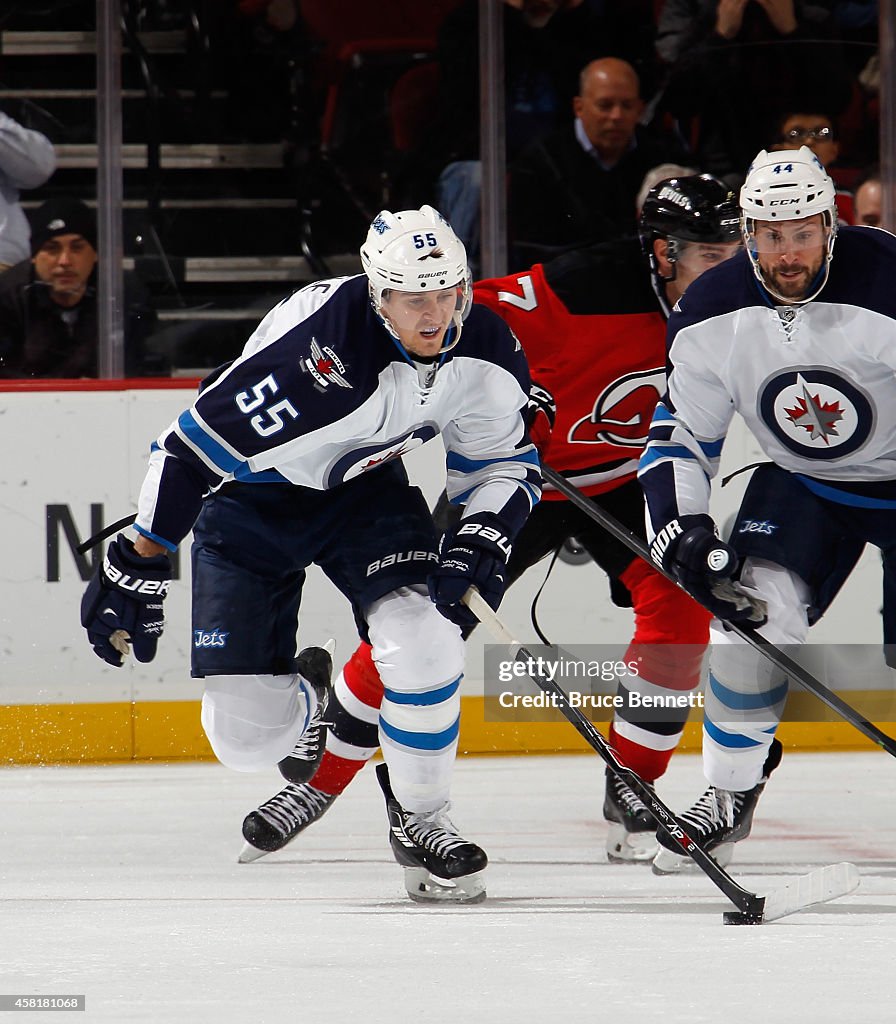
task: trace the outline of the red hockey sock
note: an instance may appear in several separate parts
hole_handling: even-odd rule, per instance
[[[658,693],[685,694],[699,686],[701,665],[708,637],[709,615],[681,590],[641,560],[637,558],[619,578],[631,592],[635,618],[635,632],[625,660],[638,662],[640,682],[638,689],[648,693],[654,688]],[[665,773],[688,716],[688,708],[669,708],[660,721],[655,713],[643,714],[624,705],[617,712],[610,731],[610,740],[621,761],[647,781],[654,781]],[[618,692],[625,696],[629,688],[621,679]]]
[[[370,645],[362,642],[342,670],[342,678],[349,693],[358,701],[375,711],[379,709],[383,695],[383,685],[373,661]],[[313,787],[331,795],[340,795],[369,759],[364,753],[357,758],[338,755],[326,749],[321,764],[310,783]],[[339,701],[338,693],[333,693],[327,716],[332,721],[331,732],[339,739],[342,751],[349,750],[353,745],[358,747],[359,752],[368,748],[376,743],[374,727],[352,715]]]
[[[310,785],[323,792],[334,796],[341,794],[366,763],[366,759],[358,760],[348,759],[337,756],[329,751],[325,751],[321,764],[311,781]]]
[[[667,750],[656,750],[628,739],[620,735],[612,722],[609,733],[609,741],[621,762],[632,770],[646,782],[653,782],[663,775],[674,752],[674,748]]]

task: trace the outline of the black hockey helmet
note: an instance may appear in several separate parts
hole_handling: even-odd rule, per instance
[[[734,192],[718,179],[708,174],[701,174],[663,179],[650,189],[643,204],[639,220],[639,234],[643,250],[650,260],[651,268],[656,272],[653,241],[658,238],[714,244],[741,241],[740,209]],[[671,254],[674,263],[674,249]]]

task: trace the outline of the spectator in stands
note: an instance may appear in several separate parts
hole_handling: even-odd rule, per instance
[[[882,215],[882,190],[880,169],[879,165],[874,164],[863,172],[857,180],[854,189],[854,224],[880,227]]]
[[[631,64],[616,58],[604,58],[588,63],[580,73],[579,91],[573,102],[573,121],[527,149],[509,169],[509,220],[513,265],[523,268],[574,246],[612,240],[637,234],[636,198],[646,172],[662,162],[685,163],[687,158],[677,145],[660,139],[638,124],[644,108],[637,74]]]
[[[797,149],[803,145],[808,146],[826,169],[835,163],[839,156],[840,148],[833,119],[828,114],[821,112],[796,112],[785,114],[779,118],[775,135],[774,149]]]
[[[20,190],[38,188],[50,178],[57,166],[53,144],[43,134],[25,128],[11,117],[0,111],[0,272],[29,257],[31,251],[29,224],[20,205]]]
[[[529,142],[543,137],[561,124],[576,93],[576,72],[604,43],[600,34],[600,21],[583,0],[504,0],[503,11],[506,157],[509,164]],[[480,128],[478,0],[466,0],[446,17],[438,37],[439,88],[438,117],[428,148],[434,163],[432,177],[437,178],[436,203],[464,243],[475,275],[478,264],[481,191]],[[422,165],[422,178],[431,177]]]
[[[849,224],[854,223],[853,195],[838,182],[838,169],[836,165],[841,151],[834,120],[828,113],[821,112],[813,105],[806,105],[801,111],[787,112],[778,117],[772,133],[773,143],[767,147],[769,151],[780,150],[795,150],[804,144],[811,150],[837,185],[835,197],[839,221]]]
[[[701,167],[733,184],[739,183],[754,154],[767,143],[766,111],[786,106],[796,110],[809,96],[814,106],[839,113],[849,101],[853,79],[837,42],[831,6],[793,0],[666,0],[658,19],[656,47],[659,57],[671,67],[661,110],[673,114],[695,139],[696,156]]]
[[[76,378],[97,376],[98,338],[96,221],[94,213],[78,199],[60,198],[46,201],[34,214],[31,229],[32,256],[0,274],[0,378]],[[155,316],[132,280],[126,279],[125,334],[127,374],[139,375],[143,368],[143,343],[155,324]]]

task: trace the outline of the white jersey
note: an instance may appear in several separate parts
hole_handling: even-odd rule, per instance
[[[466,504],[467,514],[489,511],[502,515],[511,533],[518,529],[541,494],[537,454],[527,435],[521,413],[528,399],[528,369],[519,344],[499,316],[475,306],[465,324],[459,344],[443,356],[439,366],[412,362],[375,316],[368,299],[365,276],[316,282],[280,303],[262,321],[239,358],[212,380],[155,444],[140,497],[137,530],[172,549],[192,527],[204,493],[229,480],[256,483],[287,483],[326,491],[401,456],[441,433],[447,450],[448,492],[450,499]]]
[[[896,507],[896,286],[896,238],[886,232],[864,228],[842,228],[836,243],[828,281],[818,297],[804,306],[776,306],[756,279],[745,253],[704,274],[678,303],[669,323],[669,373],[666,394],[658,405],[639,472],[655,531],[679,515],[705,513],[708,509],[710,481],[717,471],[723,442],[735,410],[744,418],[766,455],[817,493],[844,503],[872,507]]]

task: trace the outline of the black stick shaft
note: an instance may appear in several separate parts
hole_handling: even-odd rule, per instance
[[[766,657],[779,669],[824,703],[865,736],[896,758],[896,741],[877,727],[774,644],[764,638],[757,631],[743,628],[735,623],[725,623],[729,628]],[[609,513],[592,502],[572,484],[550,467],[542,464],[542,476],[576,506],[659,572],[663,571],[650,557],[646,542],[620,523]]]
[[[672,812],[643,781],[636,773],[621,763],[603,736],[580,710],[569,703],[565,692],[559,685],[537,670],[537,661],[530,652],[515,639],[504,624],[476,590],[471,588],[464,597],[464,602],[499,642],[508,644],[514,651],[515,660],[526,663],[530,676],[543,691],[554,697],[554,704],[589,745],[604,761],[613,773],[634,790],[647,807],[655,821],[675,838],[684,853],[688,854],[706,875],[741,912],[761,919],[766,898],[743,888],[700,847],[681,825]]]

